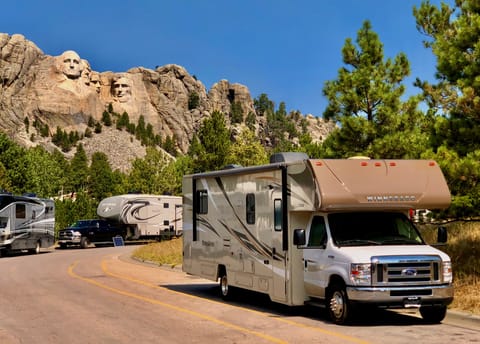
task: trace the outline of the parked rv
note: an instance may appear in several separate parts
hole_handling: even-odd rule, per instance
[[[0,193],[0,255],[15,251],[27,250],[31,253],[36,254],[40,253],[41,248],[48,248],[54,244],[54,226],[55,222],[54,205],[54,200],[39,198],[33,195],[19,196],[6,193]]]
[[[97,209],[97,215],[101,218],[106,219],[110,221],[126,228],[126,239],[158,239],[176,237],[182,235],[182,197],[169,195],[135,194],[125,194],[106,198],[101,201]]]
[[[448,207],[451,199],[448,187],[438,164],[431,160],[312,159],[297,153],[286,153],[273,156],[270,164],[252,167],[243,167],[183,176],[183,270],[188,273],[219,282],[221,294],[225,299],[231,295],[233,286],[267,294],[272,301],[292,306],[310,304],[326,307],[333,322],[339,325],[348,322],[356,309],[369,305],[387,308],[417,308],[426,322],[437,323],[444,319],[448,305],[453,301],[452,268],[450,258],[443,252],[426,244],[408,216],[410,209],[439,209]],[[445,242],[447,236],[445,228],[438,228],[439,241]]]

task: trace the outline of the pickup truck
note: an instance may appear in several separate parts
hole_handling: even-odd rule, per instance
[[[90,243],[99,244],[112,244],[113,237],[120,236],[125,239],[125,232],[122,228],[111,225],[108,221],[100,219],[88,219],[84,220],[78,220],[67,228],[59,231],[58,243],[61,249],[71,245],[78,245],[82,248],[86,248],[89,247]]]

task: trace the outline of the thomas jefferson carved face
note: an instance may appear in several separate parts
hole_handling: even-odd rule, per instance
[[[101,85],[100,81],[100,77],[98,73],[96,72],[92,72],[90,75],[90,83],[94,86],[97,93],[100,93]]]
[[[66,51],[60,56],[61,62],[61,67],[64,74],[67,78],[72,79],[76,79],[80,77],[83,70],[84,66],[79,56],[76,52],[72,51]]]
[[[124,77],[121,77],[114,82],[113,87],[113,93],[116,98],[119,102],[126,102],[130,99],[131,95],[131,82],[128,78]]]

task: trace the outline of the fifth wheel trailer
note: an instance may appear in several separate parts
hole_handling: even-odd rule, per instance
[[[169,195],[135,194],[125,194],[106,198],[102,200],[97,208],[97,215],[102,218],[127,228],[127,235],[126,239],[146,239],[153,238],[158,239],[166,237],[176,237],[182,235],[182,197]]]
[[[326,307],[333,322],[341,324],[350,320],[354,309],[367,305],[389,308],[418,308],[423,318],[429,322],[440,322],[445,318],[447,306],[453,299],[452,270],[450,258],[443,252],[426,244],[407,214],[413,209],[439,209],[448,207],[451,199],[449,190],[438,164],[431,160],[310,159],[303,155],[289,153],[273,156],[272,163],[260,166],[235,168],[183,176],[183,270],[187,273],[220,282],[221,295],[226,299],[232,292],[231,286],[268,294],[271,300],[288,305],[314,304]],[[438,228],[439,240],[445,243],[447,234],[445,228]]]

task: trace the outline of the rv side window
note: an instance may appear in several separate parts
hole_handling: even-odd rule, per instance
[[[164,220],[163,222],[164,226],[168,226],[169,224],[169,220]]]
[[[312,222],[309,235],[308,246],[311,247],[317,247],[324,246],[326,242],[326,232],[325,221],[323,216],[315,216],[312,220]]]
[[[26,208],[25,204],[16,204],[16,218],[26,218]]]
[[[197,203],[198,201],[197,208],[197,213],[200,214],[207,214],[208,212],[208,192],[205,190],[198,190],[197,193]]]
[[[275,199],[274,202],[274,227],[275,231],[281,231],[282,229],[282,200],[280,199]]]
[[[163,206],[165,208],[169,208],[169,203],[164,203]]]
[[[249,224],[254,224],[255,222],[255,194],[251,193],[250,193],[246,195],[246,222]]]

